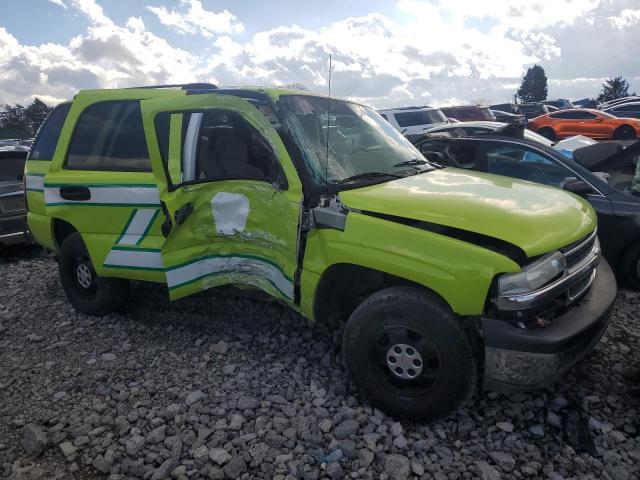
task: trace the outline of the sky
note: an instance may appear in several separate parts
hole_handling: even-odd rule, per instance
[[[403,106],[507,102],[512,98],[528,66],[541,64],[549,77],[549,98],[573,98],[596,97],[607,77],[622,75],[630,82],[632,90],[640,91],[640,0],[324,0],[320,1],[114,0],[0,0],[0,103],[29,103],[36,96],[51,105],[70,98],[80,89],[126,87],[169,83],[208,82],[223,86],[252,85],[276,86],[299,84],[324,94],[328,91],[329,57],[332,53],[331,92],[334,96],[353,99],[380,108]]]

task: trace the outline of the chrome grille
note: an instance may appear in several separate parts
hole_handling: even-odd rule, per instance
[[[567,267],[569,270],[574,266],[582,262],[586,257],[590,255],[591,251],[596,240],[596,230],[593,233],[582,239],[559,250],[564,254],[567,263]]]

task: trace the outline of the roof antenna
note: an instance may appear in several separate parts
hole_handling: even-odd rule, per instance
[[[332,55],[330,52],[329,57],[329,66],[328,89],[327,109],[326,128],[326,153],[325,176],[325,184],[328,190],[328,174],[329,152],[329,144],[330,122],[329,118],[331,103],[331,85],[332,63]]]

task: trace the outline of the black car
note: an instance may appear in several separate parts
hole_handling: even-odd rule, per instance
[[[26,220],[27,213],[23,188],[23,174],[28,148],[17,145],[0,146],[0,247],[27,242],[29,238]]]
[[[525,116],[526,121],[527,121],[544,114],[550,113],[550,109],[545,105],[536,101],[531,103],[523,103],[517,105],[518,112]]]
[[[615,269],[622,282],[631,288],[640,289],[640,195],[640,169],[636,180],[636,164],[640,162],[640,141],[623,149],[621,143],[603,143],[575,150],[572,159],[545,145],[522,139],[491,135],[482,135],[477,137],[457,138],[433,138],[423,137],[416,145],[427,159],[442,165],[475,170],[527,180],[564,189],[582,196],[592,204],[598,215],[598,233],[605,258]]]

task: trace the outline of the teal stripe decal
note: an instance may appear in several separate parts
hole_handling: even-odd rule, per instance
[[[123,231],[122,232],[116,242],[116,243],[120,243],[130,225],[138,210],[137,208],[133,209],[127,221]]]
[[[160,212],[160,209],[156,209],[156,210],[148,225],[143,234],[136,243],[136,245],[140,245],[142,242],[146,237],[153,225]]]

